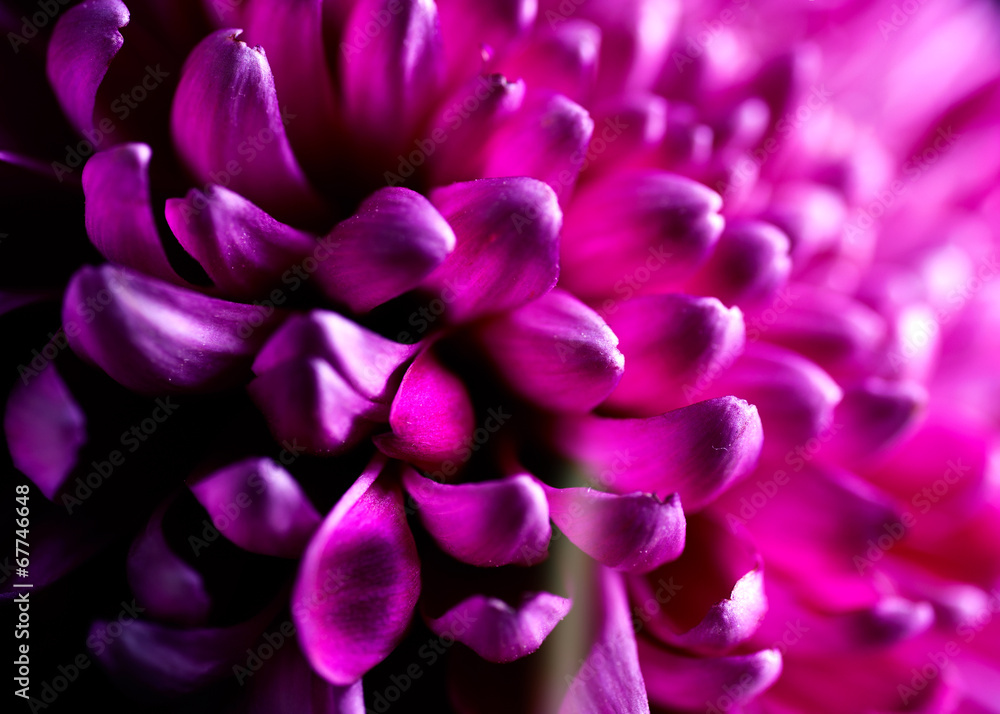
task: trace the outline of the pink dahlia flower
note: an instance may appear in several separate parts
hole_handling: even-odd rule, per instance
[[[5,196],[0,261],[6,491],[15,511],[0,591],[14,622],[14,695],[27,710],[353,714],[393,711],[633,714],[676,712],[1000,714],[1000,496],[997,485],[1000,192],[1000,16],[986,0],[905,3],[634,0],[181,0],[4,1],[0,184]]]

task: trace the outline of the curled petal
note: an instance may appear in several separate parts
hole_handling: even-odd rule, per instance
[[[77,463],[78,452],[87,441],[86,415],[76,401],[58,372],[55,365],[49,365],[27,382],[22,380],[15,384],[7,401],[4,414],[4,432],[13,465],[32,480],[47,498],[53,499]]]
[[[747,704],[773,684],[781,674],[783,658],[777,649],[762,650],[751,654],[711,658],[690,657],[664,649],[641,638],[639,644],[639,658],[651,701],[662,707],[681,709],[698,709],[723,697],[737,705]]]
[[[47,76],[63,110],[76,130],[86,136],[88,132],[93,132],[93,117],[98,89],[112,61],[124,43],[119,29],[129,24],[130,14],[124,3],[119,0],[90,0],[67,10],[57,22],[48,46],[47,65]]]
[[[680,558],[646,575],[633,577],[629,582],[635,600],[640,603],[658,603],[663,606],[647,624],[651,633],[670,645],[700,652],[714,652],[726,650],[747,639],[756,631],[767,610],[767,600],[764,593],[763,560],[745,538],[735,535],[720,524],[703,516],[691,516],[687,522],[687,545]]]
[[[631,291],[661,292],[683,281],[710,253],[722,231],[724,220],[718,213],[722,203],[719,195],[695,181],[663,172],[644,171],[640,172],[616,172],[582,187],[567,212],[562,245],[563,283],[568,289],[581,296],[605,297],[619,294],[624,281]],[[610,265],[607,256],[614,257]]]
[[[392,432],[375,437],[377,447],[389,456],[409,461],[431,472],[444,464],[463,461],[458,456],[471,437],[474,425],[473,407],[463,382],[440,364],[429,350],[418,355],[405,374],[390,409],[389,422]]]
[[[448,634],[469,647],[481,657],[491,662],[502,663],[511,662],[536,651],[555,626],[566,616],[572,605],[571,600],[545,592],[525,595],[521,604],[516,608],[499,599],[477,594],[465,599],[437,618],[428,619],[429,629],[441,636]]]
[[[553,191],[546,184],[531,178],[480,179],[437,189],[431,193],[431,200],[453,228],[457,239],[456,248],[426,282],[426,287],[438,290],[454,320],[463,321],[486,314],[516,308],[547,293],[555,284],[559,274],[559,233],[562,223],[562,214]]]
[[[82,181],[85,198],[85,220],[88,237],[106,259],[163,280],[180,284],[184,283],[170,265],[154,221],[150,198],[149,165],[152,153],[150,147],[144,144],[124,144],[97,153],[84,166]]]
[[[201,265],[218,288],[235,298],[258,297],[279,283],[282,274],[302,261],[315,247],[315,241],[308,235],[281,223],[238,194],[211,183],[205,192],[192,188],[184,199],[169,199],[166,203],[166,219],[177,240]]]
[[[632,415],[652,416],[702,398],[713,381],[742,353],[745,341],[745,329],[742,312],[737,308],[725,308],[716,298],[696,298],[679,294],[641,296],[623,302],[607,316],[608,323],[620,340],[627,362],[627,368],[621,381],[605,405]]]
[[[218,470],[190,485],[190,489],[215,523],[228,523],[227,527],[218,529],[225,537],[240,547],[251,552],[278,557],[298,558],[322,519],[293,477],[277,463],[267,458],[249,458]],[[235,505],[239,517],[231,515]]]
[[[588,96],[596,79],[601,40],[600,28],[585,20],[571,19],[554,27],[540,27],[515,56],[501,63],[500,68],[507,76],[524,79],[531,88],[542,88],[559,93],[575,101],[581,101]]]
[[[647,572],[679,557],[684,550],[685,538],[685,518],[679,497],[675,493],[663,502],[653,494],[636,493],[621,495],[606,493],[585,488],[558,489],[545,487],[552,520],[568,539],[588,555],[604,565],[623,572]]]
[[[310,186],[290,147],[283,121],[295,121],[292,116],[283,117],[276,94],[271,70],[261,48],[252,48],[238,38],[240,30],[226,29],[210,34],[189,54],[172,105],[171,128],[174,143],[181,158],[200,184],[222,183],[272,214],[280,217],[303,215],[314,218],[322,213],[322,204]]]
[[[429,201],[416,192],[400,187],[382,188],[364,201],[355,215],[337,225],[328,236],[320,240],[320,249],[327,252],[320,263],[317,278],[319,288],[330,299],[346,305],[355,313],[363,313],[414,288],[447,258],[455,246],[456,238],[450,226]]]
[[[556,193],[562,206],[569,199],[584,160],[584,155],[593,133],[594,124],[588,112],[582,107],[560,94],[543,93],[538,95],[530,95],[524,105],[496,134],[489,149],[484,171],[485,177],[529,176],[546,182]]]
[[[892,382],[872,377],[860,384],[846,389],[843,399],[837,407],[833,422],[841,427],[831,445],[841,463],[872,457],[884,451],[903,436],[915,423],[927,401],[927,390],[918,384],[910,382]]]
[[[617,493],[640,491],[660,494],[679,493],[687,511],[697,510],[713,500],[731,484],[752,470],[760,454],[763,438],[760,418],[755,407],[735,397],[725,397],[701,402],[646,419],[616,419],[588,416],[565,419],[557,426],[556,439],[563,452],[587,465],[589,477],[596,483]]]
[[[292,613],[299,632],[303,650],[312,667],[331,683],[341,686],[353,684],[366,672],[385,658],[399,643],[409,625],[420,591],[420,566],[415,543],[406,521],[401,490],[398,485],[380,476],[386,460],[378,456],[335,506],[313,538],[302,561],[292,598]]]
[[[555,289],[539,299],[493,320],[482,329],[480,335],[493,361],[512,389],[540,406],[557,411],[587,412],[597,406],[615,389],[624,371],[624,359],[617,348],[618,338],[598,314],[567,293]]]
[[[286,360],[261,374],[248,385],[250,395],[267,420],[272,433],[277,440],[300,444],[308,453],[320,455],[338,454],[352,447],[371,432],[376,422],[384,419],[386,406],[375,403],[361,395],[328,363],[318,358],[311,357]]]
[[[437,8],[433,0],[359,0],[352,10],[340,46],[342,56],[339,61],[346,119],[358,135],[392,148],[405,144],[424,115],[442,79],[443,60]],[[385,23],[373,37],[369,28],[374,18],[386,18]]]
[[[260,375],[289,360],[316,357],[330,364],[351,387],[364,397],[378,403],[389,404],[402,377],[401,367],[413,357],[420,346],[396,343],[364,328],[337,313],[320,310],[314,310],[306,314],[295,314],[274,333],[258,354],[253,366],[254,372]]]
[[[422,477],[409,468],[403,475],[404,486],[416,503],[421,522],[444,552],[460,561],[481,567],[494,567],[516,563],[532,565],[545,559],[551,534],[549,510],[544,491],[531,477],[524,474],[491,481],[453,485],[444,484]]]
[[[190,626],[202,625],[207,619],[211,608],[211,601],[202,577],[194,568],[172,551],[163,534],[163,517],[167,509],[166,504],[155,511],[143,531],[137,535],[130,548],[126,562],[126,571],[129,585],[139,604],[148,611],[150,617],[179,625]]]
[[[83,267],[72,279],[64,297],[63,320],[70,343],[76,352],[99,366],[118,382],[135,391],[153,393],[217,390],[237,384],[247,378],[252,357],[276,323],[276,314],[266,316],[260,307],[226,302],[142,276],[134,272],[106,265],[100,268]]]

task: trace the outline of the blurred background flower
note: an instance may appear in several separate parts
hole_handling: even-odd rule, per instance
[[[623,0],[236,0],[4,2],[0,132],[0,318],[3,322],[4,474],[31,555],[10,553],[0,572],[4,608],[31,582],[29,711],[75,711],[95,703],[113,711],[360,712],[1000,712],[1000,499],[996,489],[997,371],[1000,67],[997,8],[984,0],[907,3]]]

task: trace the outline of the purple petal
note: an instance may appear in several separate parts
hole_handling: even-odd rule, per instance
[[[549,292],[556,282],[559,272],[558,244],[562,215],[554,193],[546,184],[530,178],[481,179],[437,189],[430,194],[432,201],[454,229],[457,240],[456,248],[427,280],[426,287],[438,290],[454,321],[465,321],[485,314],[516,308]]]
[[[618,338],[598,314],[567,293],[555,290],[537,300],[493,320],[481,330],[480,335],[492,360],[513,390],[540,406],[557,411],[587,412],[605,400],[619,382],[624,371],[624,358],[617,348]]]
[[[340,69],[345,115],[348,123],[356,134],[392,151],[405,145],[428,109],[442,79],[443,59],[437,9],[433,0],[359,0],[352,10],[340,44]],[[373,23],[379,30],[372,32]]]
[[[250,376],[250,364],[255,353],[275,323],[275,315],[265,316],[261,308],[215,299],[125,270],[106,265],[100,268],[84,267],[73,276],[64,298],[63,321],[74,351],[98,365],[113,378],[133,391],[152,393],[218,390],[237,384]]]
[[[843,427],[830,444],[841,464],[871,457],[884,451],[904,436],[916,422],[927,402],[928,396],[926,389],[918,384],[910,382],[890,382],[872,376],[859,385],[846,389],[842,400],[838,405],[833,418],[834,423]]]
[[[208,512],[213,523],[225,537],[240,547],[251,552],[278,557],[299,558],[322,519],[296,481],[285,469],[271,459],[260,457],[246,459],[216,471],[190,484],[190,489],[201,504]],[[219,527],[219,523],[227,523],[227,527]]]
[[[317,357],[330,364],[351,387],[362,396],[375,402],[389,404],[402,378],[402,366],[416,354],[420,346],[396,343],[364,328],[337,313],[320,310],[314,310],[306,314],[295,314],[278,329],[259,352],[253,366],[255,373],[262,374],[286,361],[303,358]]]
[[[629,581],[634,601],[659,605],[652,614],[645,604],[641,616],[651,634],[673,646],[701,652],[715,652],[727,650],[753,635],[767,611],[767,600],[764,593],[763,558],[753,548],[747,538],[735,535],[726,527],[711,519],[698,515],[687,518],[687,545],[680,558],[646,575],[633,577]]]
[[[386,407],[375,403],[361,395],[328,363],[317,357],[289,359],[264,372],[250,383],[247,388],[254,402],[265,416],[272,434],[276,440],[300,444],[308,453],[320,455],[340,454],[355,445],[373,430],[375,423],[384,419]]]
[[[437,3],[440,7],[441,26],[446,59],[450,77],[459,81],[466,79],[481,67],[485,59],[496,51],[506,47],[520,35],[528,30],[534,22],[537,14],[537,0],[450,0]]]
[[[690,657],[664,649],[641,638],[639,644],[639,656],[651,701],[660,706],[675,709],[702,709],[707,702],[727,701],[737,705],[747,704],[773,684],[782,672],[782,656],[776,649],[763,650],[750,654],[713,658]]]
[[[571,600],[545,592],[525,595],[521,604],[516,608],[497,598],[475,595],[462,601],[437,618],[428,618],[428,626],[435,634],[451,636],[469,647],[481,657],[491,662],[502,663],[511,662],[535,652],[558,623],[566,616],[572,605]]]
[[[389,456],[408,461],[428,471],[433,471],[445,464],[454,465],[463,461],[460,455],[470,442],[474,426],[474,414],[470,398],[462,381],[443,367],[429,351],[424,351],[414,361],[405,374],[392,404],[389,419],[392,432],[375,436],[375,442],[379,449]]]
[[[126,571],[129,585],[139,605],[147,610],[147,616],[173,624],[188,626],[197,626],[206,622],[211,608],[211,601],[202,577],[194,568],[172,551],[163,534],[163,517],[171,500],[153,513],[144,530],[137,535],[130,548],[126,562]]]
[[[600,566],[595,589],[598,627],[590,649],[579,672],[574,676],[558,714],[604,714],[611,712],[626,714],[649,714],[649,706],[639,660],[626,591],[619,574]]]
[[[149,166],[152,153],[150,147],[144,144],[123,144],[95,154],[84,167],[82,181],[85,198],[85,220],[88,237],[106,259],[172,283],[185,284],[170,265],[154,221],[150,197]]]
[[[314,238],[279,222],[240,195],[211,183],[204,192],[192,188],[184,199],[175,198],[167,200],[165,212],[168,224],[180,243],[201,265],[217,287],[230,297],[246,299],[259,297],[278,284],[282,275],[302,262],[317,247]]]
[[[606,315],[608,324],[618,337],[627,362],[627,370],[618,386],[606,402],[606,406],[630,415],[651,416],[705,398],[707,388],[744,350],[745,330],[742,312],[737,308],[726,309],[716,298],[696,298],[679,294],[641,296],[622,302]]]
[[[541,88],[562,94],[574,101],[582,101],[587,98],[596,80],[601,40],[600,28],[585,20],[571,19],[552,27],[539,26],[517,54],[501,63],[500,68],[507,76],[522,79],[532,88]]]
[[[718,213],[722,202],[720,196],[706,187],[689,179],[662,172],[645,171],[632,173],[616,172],[581,188],[567,212],[562,245],[563,285],[576,294],[596,297],[623,296],[626,300],[639,291],[661,292],[683,281],[711,252],[722,231],[724,220]]]
[[[389,654],[400,641],[409,625],[420,591],[420,566],[415,544],[406,521],[401,490],[397,484],[379,477],[386,461],[378,456],[327,516],[303,557],[292,600],[292,610],[303,649],[312,667],[330,682],[342,686],[352,684]]]
[[[48,46],[47,65],[47,77],[63,110],[76,130],[82,134],[93,133],[93,117],[97,92],[110,64],[122,46],[124,41],[118,29],[128,24],[130,17],[128,9],[120,0],[89,0],[66,11],[57,22]]]
[[[13,465],[32,480],[51,501],[76,465],[80,448],[87,442],[86,416],[67,387],[54,365],[48,365],[29,381],[27,376],[13,386],[4,411],[4,432]]]
[[[776,227],[766,222],[745,220],[727,225],[709,259],[686,289],[696,294],[717,296],[725,305],[757,305],[768,300],[785,284],[791,271],[790,244],[787,236]]]
[[[398,187],[382,188],[366,199],[354,216],[336,226],[328,236],[320,240],[320,250],[328,251],[319,264],[317,283],[321,291],[332,300],[347,305],[354,313],[363,313],[418,286],[422,280],[441,264],[455,247],[456,238],[450,226],[426,198],[413,191]]]
[[[250,47],[238,39],[241,30],[225,29],[209,35],[192,51],[184,66],[171,111],[171,130],[176,150],[195,178],[200,184],[216,183],[230,188],[270,213],[279,217],[304,215],[313,219],[322,213],[322,204],[311,188],[289,145],[283,121],[295,121],[291,115],[283,116],[275,93],[274,80],[262,49]]]
[[[611,419],[593,416],[566,418],[557,427],[556,440],[566,454],[585,463],[592,481],[617,493],[641,491],[661,495],[678,492],[687,512],[701,508],[754,468],[761,450],[763,437],[760,419],[755,407],[735,397],[726,397],[701,402],[646,419]]]
[[[549,510],[544,491],[530,476],[522,474],[492,481],[454,485],[443,484],[421,476],[411,469],[406,469],[403,476],[404,487],[417,504],[417,512],[421,522],[444,552],[460,561],[481,567],[494,567],[511,564],[532,565],[546,559],[551,532]]]
[[[545,487],[552,521],[582,551],[604,565],[620,571],[636,573],[647,572],[679,557],[684,550],[685,538],[685,518],[679,497],[675,493],[664,501],[651,494],[637,493],[618,495],[582,488],[560,489]]]
[[[516,114],[507,121],[494,137],[489,148],[483,176],[487,177],[528,176],[544,181],[556,192],[561,205],[565,205],[571,194],[584,161],[584,155],[593,133],[594,124],[587,110],[562,95],[550,93],[528,94],[528,99]]]

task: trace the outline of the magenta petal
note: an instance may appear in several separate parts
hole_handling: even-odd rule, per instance
[[[175,147],[187,167],[200,184],[217,183],[225,185],[270,213],[280,217],[302,214],[312,218],[322,213],[322,204],[311,188],[289,145],[283,122],[295,120],[290,116],[284,118],[275,93],[274,80],[262,49],[250,47],[239,39],[240,30],[224,29],[209,35],[188,55],[173,102],[171,117],[171,129]]]
[[[321,522],[321,518],[292,475],[271,459],[261,457],[246,459],[216,471],[188,485],[222,535],[240,547],[251,552],[278,557],[298,558]],[[232,516],[234,506],[239,516]]]
[[[545,592],[525,595],[523,602],[516,608],[499,599],[476,594],[457,604],[440,617],[428,620],[428,627],[438,635],[448,634],[469,647],[485,660],[498,663],[511,662],[536,651],[556,625],[566,616],[572,605],[571,600]]]
[[[647,572],[679,557],[684,550],[685,540],[685,518],[679,497],[675,493],[663,502],[653,494],[636,493],[621,495],[606,493],[586,488],[557,489],[545,487],[552,521],[582,551],[602,564],[620,571],[638,573]]]
[[[137,535],[130,548],[126,562],[126,571],[129,585],[139,605],[147,611],[147,616],[177,625],[194,626],[202,624],[207,620],[211,607],[211,601],[202,577],[194,568],[173,552],[163,534],[163,516],[171,500],[153,513],[144,530]]]
[[[27,375],[14,385],[6,403],[3,428],[13,465],[32,480],[47,498],[52,500],[76,464],[79,450],[87,441],[86,416],[73,397],[54,365],[48,365],[29,381]]]
[[[144,144],[124,144],[97,153],[85,165],[82,175],[82,182],[85,199],[85,222],[89,239],[108,260],[169,282],[184,284],[170,265],[156,227],[150,199],[149,166],[152,153],[150,147]]]
[[[557,411],[588,412],[606,399],[619,382],[624,371],[624,358],[617,348],[618,338],[598,314],[569,294],[555,289],[539,299],[495,319],[481,330],[480,335],[494,363],[513,390],[540,406]]]
[[[247,388],[254,402],[267,419],[270,430],[276,440],[299,445],[311,454],[328,455],[341,453],[355,445],[372,431],[376,421],[383,420],[386,407],[375,403],[361,395],[328,363],[318,358],[310,357],[287,360],[264,372],[250,383]]]
[[[482,67],[485,58],[506,47],[520,35],[528,30],[535,21],[537,12],[537,0],[447,0],[436,4],[440,6],[441,27],[446,59],[450,78],[461,82]]]
[[[365,200],[355,215],[337,225],[327,237],[320,240],[317,257],[321,258],[316,280],[320,290],[330,299],[346,305],[355,313],[363,313],[418,286],[422,280],[443,262],[455,246],[455,235],[448,223],[427,199],[414,191],[398,187],[382,188]]]
[[[597,626],[595,636],[581,669],[572,680],[558,714],[605,714],[609,712],[624,714],[649,714],[649,705],[639,659],[626,591],[619,574],[599,566],[595,591],[597,603]]]
[[[737,705],[747,704],[774,683],[782,673],[782,655],[775,649],[763,650],[750,654],[711,658],[690,657],[664,649],[641,638],[639,644],[639,656],[650,699],[655,704],[672,709],[704,709],[706,702],[727,701]]]
[[[351,684],[388,655],[400,641],[409,625],[420,591],[420,566],[415,543],[406,521],[401,490],[397,484],[379,476],[386,461],[378,456],[327,516],[303,557],[292,598],[292,613],[299,632],[301,645],[312,667],[330,682],[341,686]]]
[[[646,419],[616,419],[588,416],[563,419],[557,427],[556,440],[566,454],[588,466],[588,475],[598,485],[618,493],[640,491],[661,494],[678,493],[687,511],[698,510],[714,499],[734,482],[754,469],[760,454],[763,438],[760,418],[755,407],[735,397],[725,397],[701,402]]]
[[[444,552],[460,561],[481,567],[493,567],[511,564],[531,565],[546,559],[551,532],[549,510],[544,491],[530,476],[523,474],[491,481],[453,485],[443,484],[421,476],[409,468],[403,475],[404,486],[416,503],[421,522]]]
[[[589,94],[597,77],[597,63],[601,41],[601,30],[594,24],[584,20],[572,19],[551,27],[540,26],[515,56],[502,62],[500,68],[507,76],[524,79],[528,86],[557,92],[575,101],[583,101]]]
[[[745,330],[742,312],[737,308],[725,308],[716,298],[697,298],[679,294],[640,296],[620,303],[607,317],[608,324],[618,337],[627,365],[625,375],[605,404],[612,409],[637,416],[651,416],[704,398],[709,385],[742,353],[745,341]]]
[[[93,117],[98,89],[112,61],[125,41],[118,30],[129,23],[130,16],[127,7],[119,0],[89,0],[69,9],[59,18],[48,44],[47,67],[48,80],[70,122],[80,133],[93,132]]]
[[[546,184],[531,178],[480,179],[436,189],[431,194],[432,201],[454,229],[457,240],[456,248],[426,282],[428,288],[437,290],[454,320],[464,321],[486,314],[515,308],[548,293],[555,284],[559,274],[558,246],[562,215],[554,193]]]
[[[562,206],[569,199],[584,161],[584,156],[593,132],[594,124],[587,110],[562,95],[547,93],[531,94],[517,113],[506,122],[492,140],[484,169],[484,177],[528,176],[544,181],[555,191]]]
[[[594,297],[621,296],[627,299],[640,291],[661,292],[683,281],[708,257],[722,231],[724,220],[718,213],[722,203],[720,195],[695,181],[663,172],[643,171],[639,172],[617,172],[581,187],[567,211],[562,244],[563,284],[575,294]]]
[[[397,343],[383,337],[334,312],[314,310],[306,314],[295,314],[276,331],[257,355],[253,366],[254,372],[260,375],[289,360],[316,357],[328,362],[351,387],[362,396],[375,402],[389,404],[402,377],[402,366],[414,356],[421,347]]]
[[[282,275],[302,262],[317,247],[314,238],[279,222],[245,198],[223,187],[211,183],[204,192],[192,188],[184,199],[168,199],[165,210],[167,222],[180,243],[201,265],[217,287],[230,297],[245,299],[259,297],[278,284]]]
[[[389,421],[392,432],[375,436],[375,443],[384,454],[408,461],[431,472],[446,463],[462,463],[461,451],[468,448],[474,427],[474,414],[470,398],[462,381],[443,367],[429,351],[425,351],[416,358],[405,374],[391,407]]]
[[[359,0],[352,10],[340,44],[339,63],[345,115],[348,123],[355,133],[392,150],[405,144],[428,109],[442,79],[443,59],[437,9],[433,0]],[[372,34],[371,23],[378,17],[387,17],[387,22]]]
[[[254,354],[275,324],[275,316],[265,317],[262,308],[219,300],[125,270],[106,265],[100,268],[84,267],[73,276],[64,298],[63,321],[74,351],[101,367],[113,378],[130,389],[144,393],[156,393],[219,390],[239,383],[250,376],[250,364]]]
[[[872,376],[861,384],[846,389],[844,395],[834,414],[834,421],[841,429],[834,438],[830,446],[842,464],[870,458],[882,452],[905,435],[915,423],[928,399],[927,390],[919,384],[908,382],[891,382]]]

